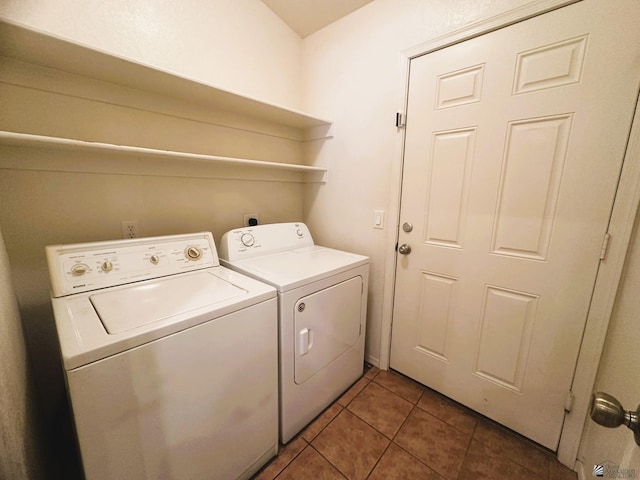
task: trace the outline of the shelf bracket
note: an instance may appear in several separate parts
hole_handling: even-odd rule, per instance
[[[314,127],[307,128],[304,132],[303,141],[308,141],[324,139],[333,138],[334,136],[334,124],[330,124],[322,125]]]

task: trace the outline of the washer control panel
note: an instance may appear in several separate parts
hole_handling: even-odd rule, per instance
[[[223,235],[219,247],[220,258],[231,261],[288,250],[296,249],[315,245],[306,224],[299,222],[291,223],[268,224],[231,230]]]
[[[185,272],[220,265],[211,232],[204,233],[118,240],[106,242],[48,246],[46,251],[53,296],[57,297]]]

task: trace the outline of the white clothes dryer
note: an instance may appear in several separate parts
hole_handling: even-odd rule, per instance
[[[225,479],[248,478],[278,452],[277,323],[276,289],[221,266],[211,232],[192,234],[46,247],[52,291],[52,302],[67,385],[84,472],[87,480],[163,478],[170,479]]]
[[[315,245],[307,226],[302,223],[281,223],[235,229],[224,234],[220,244],[220,258],[223,265],[274,286],[278,292],[279,330],[280,438],[283,444],[287,442],[363,375],[369,259],[364,256]]]

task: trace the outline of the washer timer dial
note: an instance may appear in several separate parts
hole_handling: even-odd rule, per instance
[[[202,251],[199,247],[195,246],[190,246],[185,249],[185,257],[189,260],[199,260],[202,256]]]
[[[75,277],[82,276],[86,274],[89,270],[89,267],[85,264],[79,263],[81,264],[76,264],[71,267],[71,274]]]
[[[107,260],[105,260],[101,265],[100,267],[103,272],[110,272],[113,268],[113,264],[111,261]]]

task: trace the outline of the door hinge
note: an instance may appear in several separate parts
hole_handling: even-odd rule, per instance
[[[600,254],[600,260],[604,260],[606,257],[606,255],[610,241],[611,235],[607,232],[604,237],[602,246]]]
[[[566,398],[564,408],[565,412],[567,413],[571,412],[574,402],[574,395],[572,391],[569,391]]]
[[[406,122],[406,115],[401,112],[397,112],[396,115],[395,122],[395,126],[399,128],[401,128],[405,126]]]

